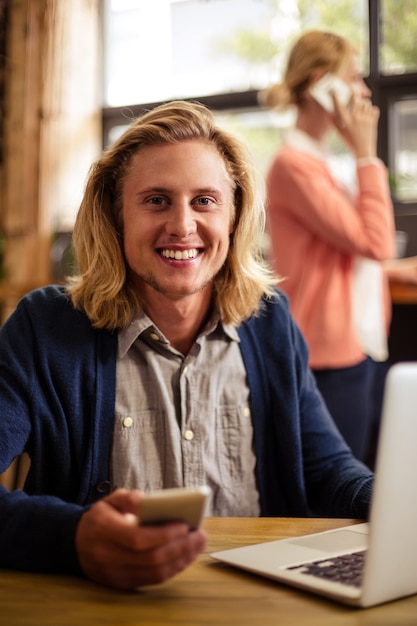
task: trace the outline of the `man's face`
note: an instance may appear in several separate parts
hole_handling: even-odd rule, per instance
[[[176,300],[197,294],[211,293],[214,278],[224,263],[228,252],[234,196],[232,182],[226,170],[223,159],[213,146],[199,139],[175,144],[164,144],[142,148],[133,158],[123,188],[124,249],[130,272],[130,277],[145,303],[157,292],[172,300]]]

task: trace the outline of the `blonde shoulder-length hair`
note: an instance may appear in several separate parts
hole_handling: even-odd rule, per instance
[[[141,299],[130,283],[123,248],[122,192],[132,157],[144,147],[193,140],[202,140],[213,144],[222,157],[234,185],[233,232],[230,236],[230,246],[226,261],[214,281],[214,302],[224,322],[236,326],[259,310],[263,296],[270,297],[274,292],[274,285],[279,281],[263,258],[262,239],[265,223],[264,192],[263,181],[253,164],[246,147],[241,141],[218,126],[212,113],[204,105],[182,101],[175,101],[159,106],[139,117],[91,168],[74,228],[72,241],[78,274],[69,279],[67,288],[75,308],[84,310],[94,327],[113,330],[125,327],[141,310]]]

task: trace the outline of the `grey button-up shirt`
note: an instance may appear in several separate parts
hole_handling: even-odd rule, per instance
[[[239,338],[235,328],[222,324],[218,318],[211,320],[203,330],[186,357],[176,350],[143,312],[131,325],[119,333],[116,390],[116,409],[113,441],[111,474],[113,487],[138,488],[146,491],[172,487],[208,484],[214,492],[207,515],[238,516],[258,516],[260,511],[255,475],[255,461],[248,383],[239,345]]]

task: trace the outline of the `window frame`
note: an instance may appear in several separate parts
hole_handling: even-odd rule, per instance
[[[407,73],[396,75],[382,75],[379,68],[379,43],[381,39],[381,0],[368,0],[369,22],[369,74],[365,79],[373,95],[373,101],[380,109],[379,131],[378,138],[378,155],[388,166],[394,162],[391,115],[394,103],[399,100],[410,97],[417,98],[417,73]],[[220,94],[200,97],[197,93],[194,98],[184,98],[184,100],[192,100],[197,101],[207,106],[214,111],[231,112],[243,112],[247,110],[256,110],[260,108],[257,89],[246,91]],[[129,118],[134,118],[162,103],[163,101],[126,106],[102,107],[102,119],[103,147],[107,146],[110,129],[114,126],[125,124]],[[417,216],[417,201],[408,202],[402,201],[394,197],[393,200],[396,217],[407,216]]]
[[[373,102],[380,108],[380,115],[377,154],[389,167],[394,161],[394,156],[392,114],[394,103],[405,98],[417,98],[417,73],[407,73],[395,75],[385,75],[380,72],[379,61],[379,43],[381,39],[381,0],[368,0],[369,22],[369,74],[366,81],[372,92]],[[417,216],[417,200],[412,202],[405,202],[398,199],[393,195],[394,210],[396,217],[409,216]]]

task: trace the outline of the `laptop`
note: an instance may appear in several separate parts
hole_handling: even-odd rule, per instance
[[[376,475],[369,522],[294,538],[263,543],[211,553],[213,558],[225,563],[352,606],[369,607],[417,593],[417,491],[416,487],[417,465],[417,362],[395,364],[390,368],[386,379],[381,427],[376,464]]]

